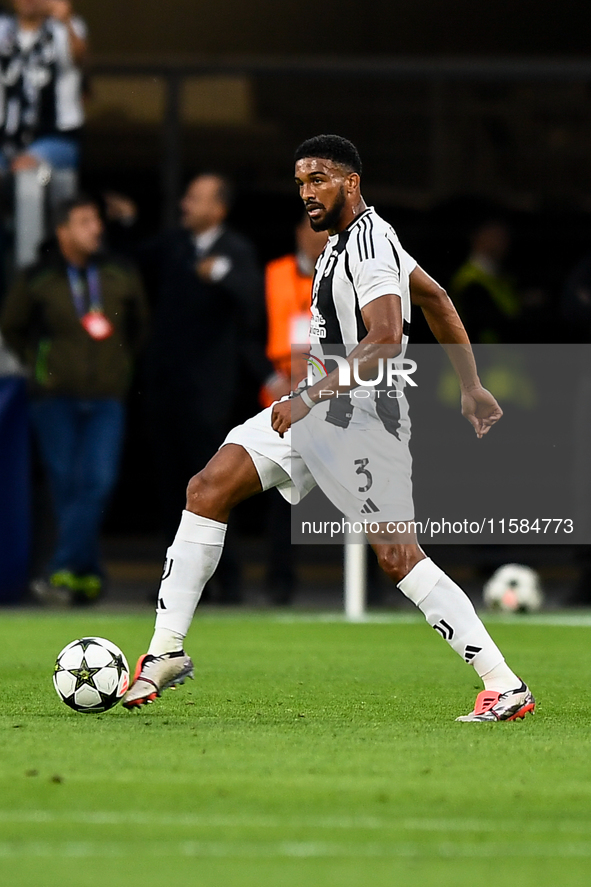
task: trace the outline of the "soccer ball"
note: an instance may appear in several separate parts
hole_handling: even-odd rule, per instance
[[[129,666],[123,653],[114,643],[99,637],[86,637],[70,642],[58,655],[54,669],[53,682],[57,693],[61,700],[77,712],[104,712],[116,705],[129,687]]]
[[[539,610],[544,602],[538,574],[532,569],[526,566],[517,564],[506,564],[495,571],[484,587],[483,595],[486,606],[491,609],[495,609],[507,612],[533,612]]]

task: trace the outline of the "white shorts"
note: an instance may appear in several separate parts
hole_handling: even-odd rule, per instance
[[[412,491],[412,461],[407,437],[398,438],[385,430],[381,422],[367,413],[356,410],[353,420],[346,429],[326,422],[323,417],[316,418],[313,411],[289,430],[282,439],[271,427],[271,406],[230,431],[222,446],[231,443],[241,445],[251,455],[264,490],[276,487],[291,504],[298,504],[317,484],[331,502],[350,520],[369,519],[376,522],[413,520],[414,514]]]

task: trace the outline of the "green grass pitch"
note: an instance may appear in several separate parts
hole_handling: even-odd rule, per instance
[[[137,714],[118,708],[102,715],[77,715],[59,701],[50,682],[54,657],[68,641],[88,633],[108,637],[123,648],[132,664],[145,647],[152,628],[149,616],[79,613],[61,615],[8,613],[0,620],[0,884],[4,887],[146,887],[181,884],[203,887],[392,887],[472,887],[480,881],[542,887],[585,885],[591,883],[591,758],[589,684],[591,669],[590,627],[498,620],[490,626],[512,665],[527,678],[540,701],[536,715],[516,724],[457,724],[454,717],[470,710],[477,688],[474,674],[423,622],[410,618],[356,625],[319,619],[199,614],[186,645],[196,664],[196,678]]]

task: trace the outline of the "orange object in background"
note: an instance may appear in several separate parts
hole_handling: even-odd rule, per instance
[[[314,232],[310,226],[309,220],[305,216],[296,228],[296,238],[297,252],[272,261],[267,265],[265,281],[268,331],[267,356],[272,362],[277,373],[284,377],[292,390],[306,376],[311,297],[314,266],[327,241],[327,232]],[[265,407],[274,401],[264,389],[261,393],[261,401]]]
[[[266,296],[268,323],[267,355],[274,365],[277,372],[292,380],[292,386],[301,380],[306,374],[306,359],[303,353],[292,363],[292,345],[307,346],[309,339],[309,328],[312,285],[312,276],[303,275],[299,270],[297,256],[288,255],[269,263],[266,270]]]

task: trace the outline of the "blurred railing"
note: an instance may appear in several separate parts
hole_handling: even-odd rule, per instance
[[[89,102],[90,163],[109,165],[110,151],[118,150],[120,163],[132,166],[160,163],[165,222],[173,222],[183,171],[192,167],[217,166],[271,190],[285,190],[291,183],[290,157],[297,142],[315,132],[331,130],[343,133],[359,143],[367,168],[366,187],[384,199],[424,207],[457,193],[491,197],[517,207],[534,209],[549,204],[591,209],[591,59],[417,59],[413,58],[349,59],[230,57],[174,57],[149,61],[139,58],[117,59],[96,57],[92,67],[93,96]]]

